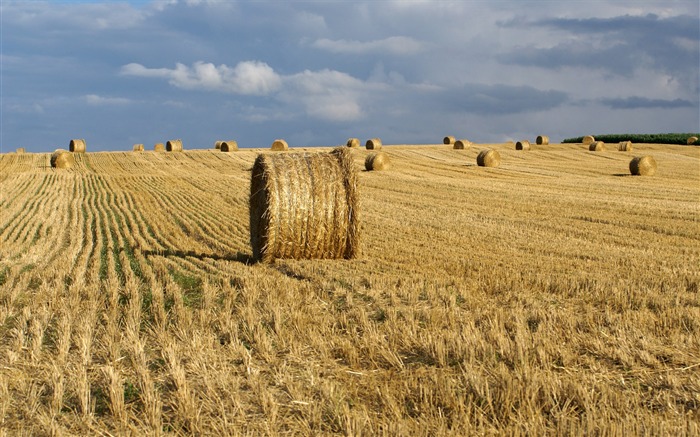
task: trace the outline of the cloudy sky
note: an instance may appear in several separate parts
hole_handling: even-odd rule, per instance
[[[50,0],[0,0],[2,45],[1,62],[2,152],[22,147],[38,152],[67,147],[71,138],[85,138],[89,150],[130,150],[134,143],[152,144],[181,137],[185,148],[211,148],[216,139],[235,139],[241,147],[269,147],[275,138],[285,138],[291,146],[342,145],[350,137],[380,137],[384,143],[437,143],[447,134],[480,142],[531,139],[543,133],[553,141],[584,134],[686,132],[700,130],[700,7],[697,1],[499,1],[399,0],[344,1],[324,0],[142,0],[120,1]]]

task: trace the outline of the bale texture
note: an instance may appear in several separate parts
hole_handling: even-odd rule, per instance
[[[365,163],[365,169],[368,171],[379,171],[388,169],[392,166],[388,155],[384,152],[373,152],[366,156]]]
[[[73,154],[63,149],[58,149],[53,152],[50,159],[50,163],[52,168],[64,169],[69,168],[75,163],[75,159]]]
[[[287,151],[289,147],[288,146],[287,142],[283,139],[278,139],[274,140],[271,146],[271,150],[276,151]]]
[[[472,143],[469,140],[465,139],[460,139],[453,142],[453,149],[460,150],[470,149]]]
[[[515,144],[515,149],[518,150],[529,150],[531,149],[531,145],[529,141],[525,140],[521,141],[517,141]]]
[[[348,147],[355,148],[360,147],[360,142],[359,138],[349,138],[347,141],[346,146]]]
[[[626,151],[628,152],[633,150],[632,143],[631,141],[623,141],[619,143],[618,150],[621,151]]]
[[[214,147],[216,150],[220,150],[221,148],[221,143],[223,143],[223,141],[219,140],[220,141],[215,141],[214,146]]]
[[[605,147],[603,142],[601,141],[595,141],[589,145],[589,151],[605,151]]]
[[[69,151],[75,153],[84,153],[86,150],[86,143],[84,139],[72,139],[70,142],[69,147]]]
[[[631,160],[629,166],[630,171],[632,175],[648,176],[652,176],[656,173],[657,165],[655,159],[651,156],[646,156],[636,157]]]
[[[445,136],[443,140],[443,144],[448,145],[454,144],[456,140],[457,139],[453,136]]]
[[[549,143],[549,137],[547,136],[541,135],[536,137],[536,144],[539,145],[548,145]]]
[[[587,135],[588,136],[584,136],[582,142],[584,145],[588,145],[594,142],[595,142],[595,138],[593,136]]]
[[[371,150],[377,150],[381,149],[382,145],[381,139],[377,138],[373,138],[368,140],[367,140],[365,145],[366,149]]]
[[[136,152],[140,152],[144,151],[144,145],[142,144],[134,144],[133,147],[133,151]]]
[[[687,145],[691,145],[697,143],[698,141],[698,137],[692,136],[687,139]]]
[[[498,167],[501,161],[500,154],[495,150],[491,149],[487,149],[480,152],[477,157],[477,162],[478,166],[489,167]]]
[[[18,154],[22,154],[26,152],[26,149],[24,147],[20,147],[16,149],[16,153]]]
[[[270,262],[277,258],[312,259],[351,259],[359,254],[359,196],[357,186],[357,173],[351,153],[347,148],[337,148],[331,152],[323,153],[259,154],[252,168],[250,199],[250,233],[253,256],[257,261]]]
[[[154,146],[154,151],[158,152],[162,152],[165,151],[165,147],[163,143],[156,143]]]
[[[172,152],[183,151],[183,147],[182,140],[180,139],[176,139],[174,140],[170,140],[166,142],[166,149],[168,152]]]
[[[220,150],[223,152],[229,152],[236,151],[238,150],[238,146],[236,141],[232,140],[227,140],[229,141],[222,141],[220,145]]]

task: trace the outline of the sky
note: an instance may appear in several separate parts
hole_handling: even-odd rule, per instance
[[[440,143],[447,134],[481,143],[528,140],[547,134],[552,142],[588,134],[700,132],[700,7],[698,1],[678,1],[376,0],[366,1],[304,0],[147,0],[115,1],[59,0],[0,0],[0,122],[0,149],[5,153],[24,146],[28,152],[46,152],[68,147],[71,138],[86,139],[88,152],[130,150],[137,142],[152,150],[154,143],[181,138],[185,149],[212,149],[216,140],[236,140],[240,147],[269,147],[275,139],[283,138],[293,147],[341,145],[349,138],[381,138],[384,144]]]

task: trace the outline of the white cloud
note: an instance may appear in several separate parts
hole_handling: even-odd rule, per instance
[[[335,53],[355,54],[359,55],[366,54],[384,54],[407,55],[412,55],[425,51],[428,45],[413,38],[402,36],[393,36],[384,39],[364,42],[360,41],[340,39],[341,40],[333,40],[324,38],[316,40],[312,45],[313,47]]]
[[[91,105],[122,105],[131,103],[130,99],[118,97],[105,97],[94,94],[89,94],[84,96],[84,100]]]

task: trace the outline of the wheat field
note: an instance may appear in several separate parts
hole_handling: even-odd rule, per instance
[[[77,154],[71,169],[51,169],[49,153],[0,154],[0,434],[5,435],[601,435],[700,435],[700,147],[636,144],[633,154],[615,151],[591,152],[582,144],[549,144],[521,152],[506,144],[475,145],[467,150],[453,150],[451,145],[383,147],[393,166],[384,172],[361,171],[368,151],[354,148],[361,202],[361,255],[353,260],[278,260],[270,264],[251,263],[248,222],[250,168],[260,150],[192,150],[179,153],[96,152]],[[630,177],[628,163],[636,155],[653,155],[659,167],[654,177]],[[502,157],[499,168],[476,167],[476,156],[482,148],[496,149]]]

